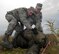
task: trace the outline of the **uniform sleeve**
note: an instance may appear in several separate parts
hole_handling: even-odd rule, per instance
[[[42,22],[42,12],[40,15],[40,22]]]
[[[36,24],[36,28],[39,29],[40,29],[42,20],[42,13],[40,13],[37,17]]]
[[[26,18],[27,18],[27,13],[22,9],[20,9],[19,12],[20,21],[28,28],[31,29],[31,26],[29,22]]]

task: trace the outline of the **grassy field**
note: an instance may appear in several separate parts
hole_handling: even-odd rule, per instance
[[[49,46],[48,47],[45,52],[45,54],[59,54],[59,44],[54,36],[55,35],[48,35],[48,39],[51,41],[51,45]]]
[[[53,36],[55,35],[48,35],[48,39],[51,41],[51,45],[49,46],[48,47],[45,52],[44,54],[59,54],[59,45],[55,43],[57,42],[55,37]],[[0,50],[0,54],[24,54],[25,53],[27,49],[15,48],[17,49],[7,50]],[[0,38],[0,42],[2,40],[1,36]]]
[[[2,50],[1,49],[0,54],[24,54],[26,51],[26,49],[16,48],[17,49],[7,50]]]
[[[24,54],[25,53],[27,49],[17,48],[12,48],[14,49],[9,50],[11,49],[4,49],[0,50],[0,54]],[[1,35],[0,38],[0,42],[1,42],[3,37]],[[10,37],[11,42],[12,40],[12,38]]]

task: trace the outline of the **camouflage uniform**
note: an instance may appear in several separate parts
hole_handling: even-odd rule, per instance
[[[39,10],[37,14],[36,12],[36,26],[37,30],[43,32],[41,24],[42,22],[42,14],[41,9],[40,12]],[[38,8],[42,9],[42,4],[38,3],[36,6],[37,10]]]
[[[28,9],[24,8],[20,8],[7,12],[6,16],[5,16],[7,20],[9,23],[8,27],[5,33],[3,40],[3,44],[9,45],[8,44],[9,41],[8,40],[9,36],[13,33],[14,30],[16,30],[15,36],[17,36],[23,29],[24,24],[28,29],[31,29],[31,25],[30,24],[27,20],[27,11],[26,10]],[[18,23],[19,21],[20,23],[21,24]]]
[[[38,14],[36,14],[36,26],[37,30],[42,32],[43,31],[41,26],[42,18],[42,13],[41,12]]]
[[[29,24],[32,25],[34,24],[35,25],[37,30],[41,32],[43,32],[41,24],[42,22],[42,12],[40,11],[39,10],[37,14],[35,10],[33,7],[30,7],[30,10],[28,10],[32,12],[32,15],[28,16],[27,20],[31,23]],[[40,8],[42,8],[42,4],[38,4],[36,5]]]
[[[27,20],[27,16],[26,9],[24,8],[18,8],[20,9],[16,9],[9,12],[7,12],[6,17],[6,18],[9,23],[8,29],[7,29],[6,33],[9,35],[11,35],[15,27],[19,25],[17,25],[19,21],[21,25],[25,25],[26,27],[30,29],[31,27],[28,21]],[[21,30],[21,29],[20,28],[20,30]]]

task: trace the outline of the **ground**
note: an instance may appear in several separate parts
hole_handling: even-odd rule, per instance
[[[59,44],[55,43],[57,42],[55,37],[53,36],[55,35],[48,35],[48,39],[51,41],[51,45],[49,45],[44,54],[59,54]],[[16,48],[15,50],[15,48],[11,50],[0,50],[0,54],[24,54],[24,51],[25,53],[27,49]],[[2,40],[1,36],[0,38],[0,42]]]

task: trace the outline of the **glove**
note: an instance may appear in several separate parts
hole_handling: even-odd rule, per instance
[[[32,26],[32,29],[36,28],[35,27],[34,23]]]

